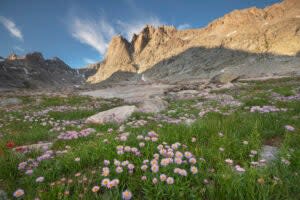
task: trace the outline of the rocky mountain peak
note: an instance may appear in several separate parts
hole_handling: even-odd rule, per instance
[[[300,50],[300,0],[286,0],[284,1],[267,7],[263,9],[253,7],[241,10],[236,10],[214,21],[204,28],[188,30],[177,30],[172,26],[164,26],[156,27],[149,25],[145,26],[139,34],[135,34],[130,42],[120,36],[114,37],[109,46],[105,59],[95,75],[87,80],[93,83],[99,82],[108,78],[114,73],[119,71],[143,73],[158,64],[168,64],[167,60],[173,60],[177,55],[182,54],[190,49],[199,49],[198,51],[194,50],[192,55],[187,54],[183,62],[182,68],[190,65],[189,61],[204,55],[208,58],[215,59],[215,55],[211,55],[206,52],[213,48],[218,49],[222,48],[231,50],[256,54],[263,54],[286,55],[291,56],[296,55]],[[164,72],[164,74],[169,76],[169,72]],[[198,63],[197,68],[203,63]]]
[[[45,59],[44,58],[42,54],[43,53],[37,52],[32,52],[34,53],[29,53],[25,55],[25,60],[31,62],[39,63],[44,62]]]
[[[122,65],[132,62],[131,57],[132,48],[130,43],[124,38],[120,35],[113,37],[109,45],[106,55],[105,64],[111,66],[123,64]]]

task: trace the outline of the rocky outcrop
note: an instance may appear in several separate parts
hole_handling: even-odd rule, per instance
[[[101,112],[90,117],[86,119],[86,123],[91,124],[98,124],[111,123],[115,123],[120,124],[127,120],[132,114],[132,113],[137,111],[137,110],[136,106],[121,106],[105,111]]]
[[[160,98],[151,98],[147,99],[146,99],[138,105],[138,108],[139,112],[150,113],[158,113],[164,110],[168,107],[168,103]]]
[[[0,62],[0,88],[25,88],[29,89],[44,88],[54,88],[69,86],[80,83],[83,79],[80,74],[77,73],[77,71],[71,68],[60,59],[56,57],[52,59],[44,59],[43,55],[39,52],[35,52],[25,55],[24,57],[20,57],[14,54],[9,56],[8,58]]]
[[[282,73],[299,71],[299,56],[300,44],[300,1],[296,0],[286,0],[263,9],[255,8],[234,11],[212,22],[206,27],[201,29],[181,30],[177,30],[173,27],[169,26],[164,26],[156,28],[152,26],[146,26],[138,35],[134,35],[130,42],[120,36],[115,37],[111,42],[104,60],[96,73],[87,80],[92,83],[96,83],[106,79],[116,72],[121,71],[140,73],[144,73],[150,79],[174,79],[183,78],[187,79],[193,77],[210,78],[218,74],[225,68],[233,71],[237,69],[238,75],[251,76],[260,76],[267,73]],[[260,68],[252,69],[252,74],[248,72],[247,66],[260,66]]]

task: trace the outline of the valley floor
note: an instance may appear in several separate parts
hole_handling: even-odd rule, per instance
[[[176,97],[176,93],[164,97],[169,104],[166,110],[156,114],[134,113],[124,124],[113,124],[91,125],[84,122],[86,118],[99,112],[125,104],[123,100],[115,98],[105,99],[79,95],[71,95],[66,97],[48,94],[13,96],[2,95],[0,111],[0,199],[80,199],[228,199],[273,199],[300,199],[300,77],[269,80],[240,82],[233,87],[227,89],[211,90],[205,94]]]

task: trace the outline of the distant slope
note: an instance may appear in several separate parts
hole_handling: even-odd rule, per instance
[[[24,57],[19,57],[15,55],[10,55],[7,59],[3,59],[0,62],[0,88],[33,88],[31,89],[39,88],[62,87],[79,83],[83,80],[76,70],[72,69],[66,64],[58,58],[48,59],[44,59],[41,53],[36,52],[34,53],[28,54]]]
[[[254,8],[234,11],[214,21],[206,27],[201,29],[181,30],[176,30],[174,27],[166,26],[155,28],[151,26],[147,26],[137,35],[133,36],[131,43],[121,36],[115,36],[111,41],[104,60],[101,65],[96,74],[88,78],[88,82],[93,83],[97,83],[107,79],[114,73],[119,71],[137,73],[146,73],[148,79],[152,79],[156,78],[165,79],[190,78],[190,76],[199,77],[210,77],[218,73],[225,68],[245,76],[260,76],[267,73],[300,73],[299,55],[300,47],[300,0],[286,0],[280,3],[262,9]]]

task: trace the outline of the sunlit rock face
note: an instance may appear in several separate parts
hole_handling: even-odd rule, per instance
[[[236,10],[212,22],[206,27],[201,29],[179,30],[171,26],[167,26],[155,27],[147,25],[139,34],[133,36],[130,42],[120,36],[116,36],[111,41],[104,60],[96,73],[88,79],[89,82],[94,83],[100,82],[110,77],[113,73],[120,72],[128,72],[143,73],[155,67],[159,67],[147,75],[153,77],[166,77],[178,72],[183,73],[182,77],[188,73],[193,75],[202,76],[204,72],[206,76],[210,76],[207,71],[210,71],[214,69],[219,70],[228,66],[241,65],[249,65],[250,68],[252,63],[256,63],[251,58],[261,53],[263,57],[274,56],[289,56],[294,57],[300,50],[300,1],[294,0],[285,0],[283,2],[261,9],[255,7],[242,10]],[[222,63],[223,57],[231,56],[238,53],[237,57],[246,58],[246,61],[233,58],[236,62],[230,63],[226,62]],[[173,61],[181,63],[172,67],[167,66]],[[266,68],[273,63],[257,63]],[[205,60],[221,60],[212,64]],[[269,71],[264,71],[260,73],[266,73]],[[189,51],[194,48],[194,52]],[[216,75],[216,70],[212,73]],[[276,67],[274,69],[276,73]]]

